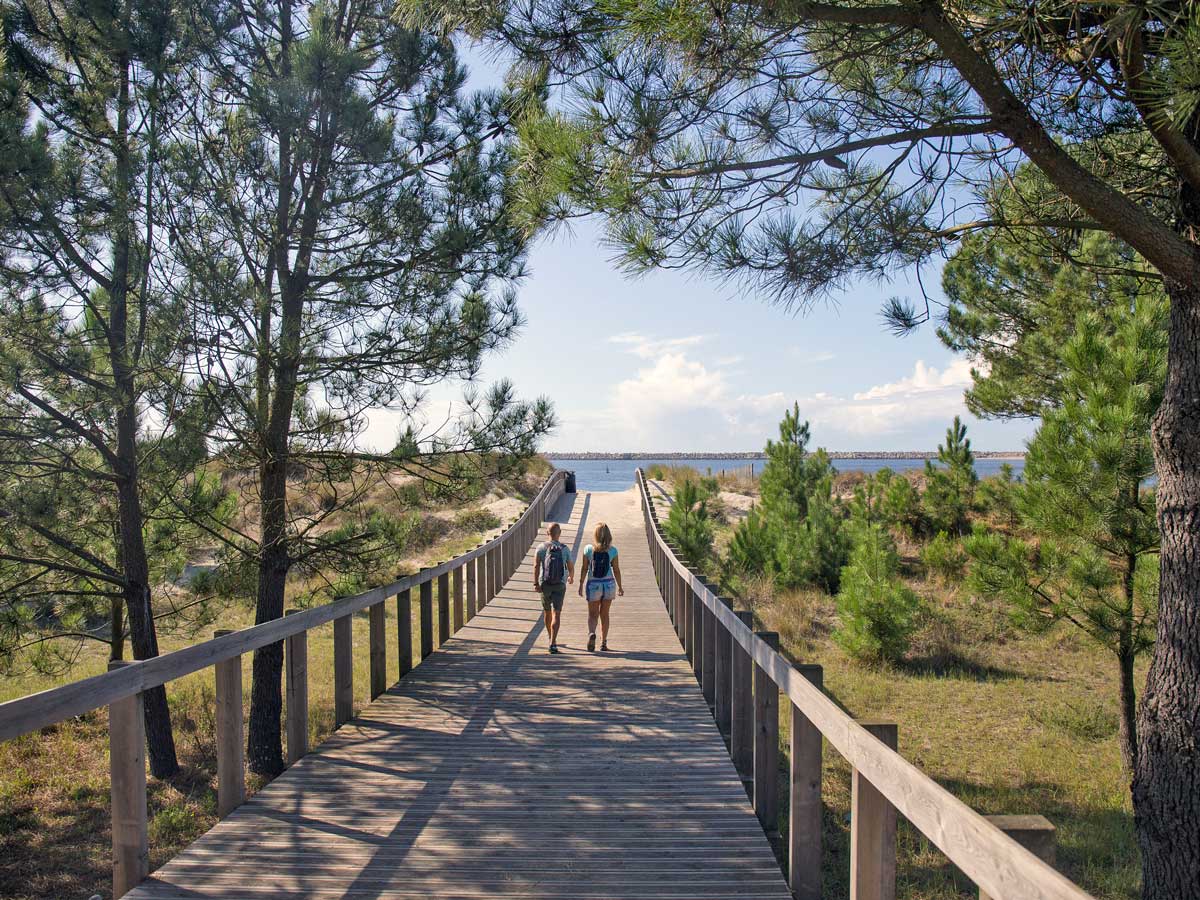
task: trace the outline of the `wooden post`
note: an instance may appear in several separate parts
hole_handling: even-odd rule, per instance
[[[1047,864],[1054,866],[1056,861],[1055,828],[1049,820],[1040,815],[996,815],[984,817],[991,823]],[[980,888],[979,895],[980,900],[991,900],[990,895]]]
[[[715,708],[715,694],[716,684],[715,661],[717,638],[716,631],[718,625],[715,613],[706,604],[702,604],[702,638],[701,642],[702,670],[702,676],[701,685],[703,694],[710,708]]]
[[[451,623],[450,596],[450,583],[449,572],[438,575],[438,647],[442,646],[449,640]]]
[[[789,871],[789,886],[796,900],[822,900],[821,866],[822,860],[822,734],[793,702],[791,706],[790,734]],[[819,689],[823,689],[823,670],[821,666],[796,664],[794,668]]]
[[[475,607],[476,615],[486,604],[486,553],[482,553],[476,560],[476,596]]]
[[[397,594],[397,625],[399,677],[402,678],[413,669],[413,642],[411,593],[410,589],[406,589]]]
[[[109,707],[109,720],[112,842],[113,852],[113,898],[122,897],[143,881],[148,873],[148,837],[143,696],[139,693],[113,702]],[[108,671],[133,664],[127,661],[110,661]]]
[[[752,782],[754,765],[754,734],[753,679],[753,661],[748,651],[735,640],[732,647],[731,688],[731,756],[735,766],[744,783]],[[738,611],[734,614],[747,629],[753,629],[753,617],[751,611]]]
[[[874,786],[855,769],[852,778],[851,844],[851,875],[850,900],[896,900],[896,847],[897,811]],[[893,723],[863,721],[858,723],[894,751],[897,747],[897,725]]]
[[[778,828],[779,800],[779,689],[765,669],[755,662],[754,669],[755,748],[754,753],[754,809],[765,831],[776,834]],[[757,636],[774,652],[779,649],[779,635],[774,632],[757,632]]]
[[[485,605],[491,602],[495,598],[496,566],[496,549],[494,546],[485,553],[486,562],[485,566],[486,570],[485,587]]]
[[[333,621],[334,667],[334,689],[335,729],[353,719],[353,668],[352,615],[345,615]]]
[[[384,693],[387,689],[386,662],[386,609],[383,600],[369,607],[369,654],[370,676],[370,695],[372,701]]]
[[[729,630],[714,617],[715,630],[714,679],[714,718],[720,732],[729,747],[731,720],[732,678],[732,663],[733,653],[732,638]],[[718,598],[725,608],[732,609],[733,601],[727,597]]]
[[[703,631],[702,626],[703,604],[700,598],[698,590],[689,587],[689,603],[691,607],[689,645],[691,649],[692,668],[698,682],[702,683],[703,675],[703,650],[702,645]],[[698,577],[698,573],[692,570],[692,574]]]
[[[452,571],[453,612],[452,632],[455,633],[463,628],[465,615],[464,600],[464,566],[460,565]]]
[[[307,631],[302,631],[287,638],[285,644],[286,670],[286,696],[287,712],[286,729],[288,766],[293,765],[308,752],[308,690],[307,667]],[[294,615],[298,609],[288,609],[284,615]]]
[[[426,659],[433,651],[433,586],[432,581],[427,579],[419,585],[420,653],[421,660]]]
[[[475,559],[468,561],[465,567],[465,584],[466,602],[465,621],[469,621],[475,616],[477,609],[477,587],[476,576],[478,564],[478,556]]]
[[[245,801],[242,674],[241,655],[215,663],[215,685],[217,764],[218,789],[217,794],[217,818],[224,818]],[[229,630],[214,631],[214,638],[229,634]]]

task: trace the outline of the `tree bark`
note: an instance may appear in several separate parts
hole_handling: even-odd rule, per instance
[[[149,564],[143,534],[144,519],[139,488],[137,387],[129,335],[129,306],[132,197],[132,166],[129,132],[129,59],[123,49],[116,58],[120,78],[117,111],[117,137],[114,150],[116,181],[112,219],[112,264],[109,319],[109,357],[112,368],[115,416],[118,523],[124,586],[123,591],[134,659],[143,660],[159,654],[152,610]],[[179,771],[165,689],[162,685],[144,692],[144,716],[150,771],[156,778],[166,778]]]
[[[1123,768],[1127,777],[1131,777],[1135,771],[1138,751],[1138,741],[1136,719],[1136,695],[1134,677],[1135,656],[1131,647],[1121,649],[1118,653],[1119,677],[1119,741],[1122,757]]]
[[[1157,508],[1161,537],[1159,605],[1156,642],[1137,718],[1140,744],[1133,783],[1135,822],[1142,853],[1145,900],[1182,900],[1195,897],[1200,880],[1200,631],[1200,289],[1195,278],[1189,283],[1166,280],[1171,306],[1166,390],[1152,429],[1158,479]]]

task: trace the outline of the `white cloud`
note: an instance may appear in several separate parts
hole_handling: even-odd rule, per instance
[[[644,451],[758,449],[776,430],[783,413],[797,401],[802,415],[811,422],[818,444],[835,449],[867,449],[881,446],[878,439],[950,420],[956,414],[964,414],[963,390],[971,384],[969,361],[954,358],[942,370],[918,359],[911,372],[891,381],[846,394],[822,392],[801,395],[783,390],[754,393],[740,392],[732,381],[739,374],[729,369],[730,359],[698,359],[687,352],[707,339],[702,334],[663,340],[631,332],[608,339],[643,361],[632,375],[616,383],[610,392],[596,396],[596,403],[567,415],[552,442],[557,448]]]
[[[609,336],[608,341],[622,346],[630,353],[645,359],[653,359],[667,353],[689,347],[695,346],[707,340],[708,335],[692,335],[675,338],[663,339],[651,338],[636,332],[628,332]]]

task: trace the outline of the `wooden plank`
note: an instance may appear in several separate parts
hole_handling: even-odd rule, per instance
[[[308,704],[309,700],[307,670],[307,632],[301,632],[288,637],[285,643],[286,689],[286,716],[287,762],[290,767],[308,753]],[[288,610],[284,615],[294,615],[298,610]]]
[[[413,664],[413,642],[411,592],[408,588],[397,594],[397,615],[398,677],[402,678],[412,670]]]
[[[895,807],[866,779],[859,772],[854,772],[852,778],[851,823],[851,871],[850,900],[896,900],[896,857],[897,813]],[[893,723],[861,722],[862,727],[894,752],[897,746],[897,726]]]
[[[109,721],[112,841],[113,851],[113,897],[118,898],[126,895],[142,882],[148,871],[148,834],[146,788],[145,742],[142,695],[137,694],[116,700],[109,708]],[[124,661],[111,661],[109,671],[117,671],[131,664]]]
[[[387,690],[386,657],[386,612],[384,600],[369,607],[369,660],[370,694],[372,701]]]
[[[333,634],[334,662],[334,687],[335,729],[352,720],[354,713],[353,686],[353,671],[352,616],[345,616],[334,621]]]
[[[433,634],[433,581],[427,580],[420,585],[419,594],[420,644],[420,654],[422,662],[427,659],[434,651]]]
[[[789,804],[789,886],[796,900],[822,900],[822,804],[821,795],[823,767],[821,734],[794,704],[789,704],[791,712],[790,727]],[[797,669],[818,688],[823,688],[823,668],[818,665],[797,665]]]
[[[754,726],[753,683],[754,667],[751,657],[740,643],[734,643],[732,647],[733,661],[731,672],[731,738],[730,749],[732,761],[736,769],[744,780],[752,779],[754,767]],[[753,627],[752,613],[748,611],[738,611],[734,613],[742,627]]]
[[[464,577],[463,566],[453,570],[451,574],[452,580],[453,610],[453,632],[457,633],[463,627],[465,619],[464,592]]]
[[[235,657],[218,663],[215,667],[215,723],[217,750],[217,816],[222,819],[245,801],[243,721],[243,698],[241,657]],[[217,631],[214,636],[219,637],[229,631]]]
[[[777,686],[764,669],[756,664],[754,678],[754,782],[753,799],[755,812],[767,833],[776,833],[778,829],[779,803],[779,692]],[[774,632],[758,632],[757,636],[773,651],[779,648],[779,635]]]
[[[714,719],[727,744],[730,740],[732,689],[732,668],[733,652],[732,641],[728,631],[716,616],[712,616],[715,631],[714,676]],[[733,602],[730,597],[719,598],[727,608],[732,608]]]

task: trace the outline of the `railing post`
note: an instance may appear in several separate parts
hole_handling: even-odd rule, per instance
[[[689,586],[690,625],[689,644],[691,648],[691,656],[693,672],[698,682],[702,683],[703,675],[703,652],[702,643],[703,637],[702,618],[703,604],[697,590]],[[691,570],[693,575],[702,582],[702,578],[695,570]]]
[[[449,640],[451,621],[450,598],[450,580],[448,571],[438,576],[437,590],[438,600],[438,647],[442,646]]]
[[[716,673],[715,668],[717,619],[715,613],[705,603],[701,602],[702,613],[701,618],[702,631],[701,648],[702,663],[701,670],[702,677],[701,682],[702,692],[711,710],[715,708]]]
[[[148,873],[148,836],[143,698],[140,693],[113,702],[109,707],[110,770],[111,786],[111,823],[113,855],[113,898],[122,897],[145,879]],[[132,664],[127,661],[110,661],[108,671]]]
[[[753,662],[749,652],[735,639],[732,646],[733,660],[731,670],[731,757],[743,783],[752,782],[754,765]],[[736,611],[735,615],[747,629],[753,629],[753,617],[751,611]]]
[[[370,675],[370,696],[372,701],[384,693],[387,688],[386,663],[386,609],[383,600],[369,607],[369,653]]]
[[[222,819],[245,801],[243,720],[243,701],[241,655],[215,663],[215,716],[217,755],[217,816]],[[214,638],[229,634],[229,630],[214,631]]]
[[[756,662],[754,668],[755,748],[754,763],[754,808],[763,827],[769,833],[776,833],[778,829],[779,799],[779,712],[778,705],[779,689],[767,671]],[[773,651],[779,651],[779,637],[776,632],[758,632],[757,636]]]
[[[985,818],[1019,844],[1052,867],[1056,861],[1055,828],[1049,820],[1040,815],[992,815]],[[991,900],[990,896],[981,888],[979,892],[979,900]]]
[[[822,734],[795,704],[791,702],[790,735],[789,868],[789,886],[796,900],[821,900],[822,826]],[[823,670],[821,666],[797,664],[793,667],[819,690],[823,688]]]
[[[413,639],[411,593],[410,589],[403,589],[397,596],[397,628],[399,677],[402,678],[413,669]]]
[[[486,566],[487,573],[486,582],[486,603],[490,604],[496,595],[497,571],[497,549],[494,545],[486,554],[487,559]]]
[[[476,604],[475,608],[476,614],[486,605],[487,596],[487,583],[486,550],[476,560]]]
[[[465,576],[466,608],[465,621],[470,621],[475,615],[477,611],[477,587],[476,576],[478,564],[478,557],[468,561],[465,567]]]
[[[728,747],[730,739],[732,687],[732,663],[733,653],[732,638],[728,629],[714,616],[715,647],[714,660],[714,719]],[[728,597],[718,597],[719,601],[728,609],[732,609],[733,601]]]
[[[335,729],[353,719],[353,670],[352,615],[346,615],[333,620]]]
[[[897,810],[871,783],[855,770],[852,777],[851,844],[851,875],[850,900],[896,900],[896,850]],[[897,749],[897,724],[865,721],[858,723],[893,751]]]
[[[453,634],[460,630],[464,624],[464,566],[460,565],[453,570],[452,575],[453,610]]]
[[[287,721],[286,719],[287,761],[289,766],[293,765],[308,752],[308,690],[307,667],[307,631],[288,636],[285,642]],[[286,611],[285,615],[293,615],[300,610],[292,609]]]
[[[433,581],[428,579],[419,584],[419,598],[420,654],[421,660],[426,659],[433,651]]]

